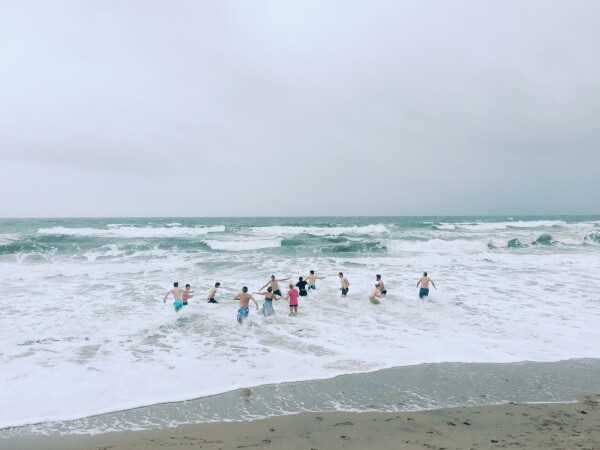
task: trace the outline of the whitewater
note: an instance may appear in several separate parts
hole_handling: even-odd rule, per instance
[[[370,372],[385,368],[442,362],[484,362],[555,361],[577,358],[600,358],[600,217],[427,217],[286,218],[0,219],[0,274],[4,289],[0,319],[0,428],[51,421],[62,421],[147,405],[198,398],[239,389],[273,383],[330,378],[342,374]],[[253,292],[265,284],[271,275],[296,281],[312,269],[321,276],[316,293],[300,300],[299,317],[288,317],[285,301],[275,302],[276,315],[264,318],[252,307],[249,319],[240,328],[235,320],[238,303],[231,298],[245,285]],[[174,281],[191,284],[196,295],[179,315],[162,299]],[[389,295],[377,306],[367,300],[378,273],[384,278]],[[426,270],[438,286],[425,301],[419,300],[416,282]],[[342,271],[352,282],[348,299],[340,299],[337,273]],[[206,304],[207,292],[217,280],[221,283],[217,304]]]

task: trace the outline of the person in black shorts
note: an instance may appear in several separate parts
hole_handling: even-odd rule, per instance
[[[299,296],[307,296],[307,292],[306,288],[307,282],[303,280],[303,277],[299,277],[299,281],[297,282],[295,286],[298,287],[299,291]]]
[[[219,289],[220,283],[218,282],[216,282],[214,286],[215,287],[212,287],[208,295],[208,303],[218,303],[215,299],[217,292],[218,287]]]

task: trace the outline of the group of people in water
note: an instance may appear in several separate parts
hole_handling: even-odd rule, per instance
[[[309,291],[317,289],[317,280],[327,278],[323,276],[317,276],[312,269],[309,274],[305,277],[300,277],[297,283],[289,282],[289,290],[284,294],[279,286],[279,282],[288,281],[291,277],[277,279],[274,274],[257,292],[249,293],[247,286],[243,286],[241,291],[233,298],[239,301],[239,308],[237,314],[237,323],[242,324],[243,319],[248,317],[250,300],[252,300],[256,306],[258,312],[259,306],[253,295],[262,295],[264,299],[262,312],[265,317],[275,313],[272,302],[282,299],[289,301],[289,314],[293,316],[297,314],[299,297],[306,297]],[[171,293],[175,299],[173,305],[176,313],[182,309],[194,295],[195,291],[191,290],[190,284],[186,284],[184,288],[179,287],[179,283],[175,282],[174,287],[167,292],[163,300],[164,304]],[[384,298],[387,292],[384,282],[380,274],[377,274],[375,287],[369,295],[369,300],[373,303],[378,304],[380,298]],[[422,299],[429,294],[429,283],[436,289],[432,280],[425,271],[417,283],[419,289],[419,297]],[[350,283],[347,277],[339,271],[341,297],[346,298],[349,291]],[[207,303],[217,303],[216,298],[220,283],[216,282],[209,292],[207,298]],[[266,287],[266,291],[262,291]]]

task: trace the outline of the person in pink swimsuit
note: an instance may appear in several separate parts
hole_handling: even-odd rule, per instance
[[[284,297],[287,301],[289,299],[290,316],[291,315],[297,315],[298,299],[299,292],[295,288],[294,284],[290,282],[289,287],[290,289]]]

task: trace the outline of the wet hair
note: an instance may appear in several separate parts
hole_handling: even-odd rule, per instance
[[[314,274],[314,270],[310,270],[310,274]]]
[[[427,276],[427,272],[424,272],[423,275],[426,276]]]
[[[174,282],[174,287],[178,287],[178,282]]]
[[[220,286],[220,282],[216,282],[215,285],[215,287],[219,287]]]
[[[343,273],[341,272],[339,272],[339,276],[343,276]]]
[[[248,289],[245,285],[242,289],[242,290],[244,293],[248,292]]]
[[[381,279],[381,275],[377,274],[376,277],[377,280]]]
[[[289,287],[290,289],[294,289],[295,287],[293,283],[289,283]]]
[[[268,293],[272,292],[273,289],[270,285],[267,289],[267,292],[270,292]]]
[[[191,287],[190,284],[186,284],[185,287],[187,288]]]
[[[299,277],[299,281],[303,281],[303,277]]]
[[[271,275],[271,279],[275,279],[275,275]]]

